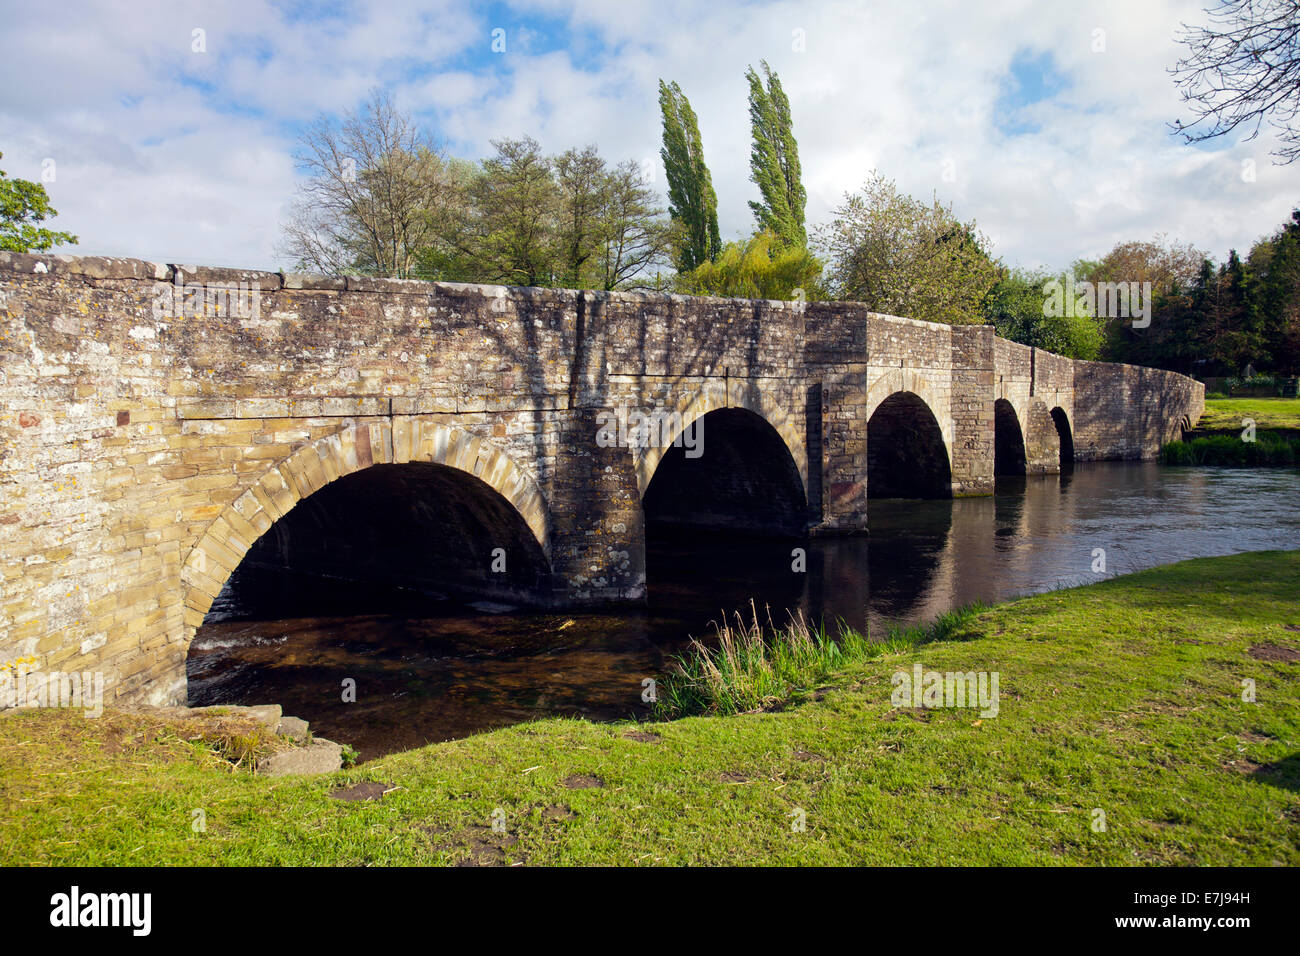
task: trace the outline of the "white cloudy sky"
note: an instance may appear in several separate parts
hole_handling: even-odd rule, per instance
[[[494,136],[532,134],[549,151],[594,141],[610,159],[658,156],[657,78],[677,79],[696,108],[717,192],[724,239],[751,228],[745,67],[764,58],[779,72],[792,103],[809,197],[808,221],[821,222],[845,191],[859,187],[874,167],[919,197],[937,194],[990,235],[996,252],[1011,264],[1060,266],[1080,256],[1098,256],[1118,241],[1166,233],[1222,256],[1273,230],[1300,201],[1300,165],[1272,166],[1269,138],[1192,149],[1171,136],[1166,123],[1183,114],[1168,69],[1178,59],[1178,22],[1201,20],[1203,0],[1116,0],[1112,2],[699,2],[619,0],[359,4],[134,2],[8,5],[0,42],[0,166],[11,176],[40,180],[44,161],[54,160],[55,180],[46,185],[60,214],[54,225],[81,235],[78,252],[216,265],[274,268],[279,225],[298,180],[293,157],[298,130],[315,116],[354,109],[374,86],[388,88],[459,156],[484,156]],[[494,28],[505,29],[506,53],[489,49]],[[206,53],[191,51],[194,28],[206,31]],[[1245,182],[1242,162],[1254,159],[1257,176]],[[1104,52],[1093,52],[1097,31],[1104,31]]]

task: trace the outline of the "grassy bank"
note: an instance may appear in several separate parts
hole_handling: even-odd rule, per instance
[[[760,713],[696,717],[645,725],[542,721],[384,758],[322,780],[263,779],[231,767],[205,746],[180,739],[164,722],[112,713],[97,721],[54,711],[0,716],[0,863],[251,863],[360,864],[409,863],[650,864],[655,863],[1300,864],[1300,551],[1192,561],[978,611],[932,643],[854,661],[823,674],[816,686],[783,688],[777,705]],[[1000,713],[984,719],[971,709],[891,707],[891,675],[916,663],[938,671],[986,671],[1000,674]],[[384,783],[382,799],[352,802],[330,798],[331,790],[365,781]],[[1255,702],[1241,699],[1246,679],[1254,682]],[[204,811],[206,830],[194,833],[195,809]],[[506,826],[504,835],[491,829],[494,811]]]
[[[1257,430],[1272,429],[1289,429],[1300,430],[1300,399],[1262,397],[1250,398],[1206,399],[1205,412],[1196,425],[1198,431],[1239,433],[1243,430],[1242,420],[1249,418],[1255,421]]]
[[[1203,465],[1237,467],[1277,467],[1292,468],[1300,464],[1300,435],[1290,436],[1265,431],[1257,432],[1254,442],[1245,441],[1238,435],[1219,434],[1193,437],[1188,440],[1170,442],[1161,449],[1161,462],[1168,465]]]

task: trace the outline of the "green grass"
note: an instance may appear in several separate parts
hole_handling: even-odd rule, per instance
[[[1008,603],[972,614],[938,640],[843,663],[798,702],[794,677],[778,702],[755,714],[692,717],[643,725],[550,719],[390,756],[321,779],[263,779],[223,762],[207,745],[180,740],[165,722],[110,711],[97,721],[73,713],[30,712],[0,716],[0,864],[379,864],[468,862],[550,864],[1300,864],[1300,552],[1271,552],[1192,561]],[[892,708],[891,675],[918,662],[935,671],[996,671],[1000,676],[1000,715],[982,720],[973,710]],[[390,789],[380,801],[348,803],[329,798],[331,789],[357,781],[382,781]],[[495,834],[489,824],[499,807],[508,832]],[[792,832],[796,811],[806,812],[807,832]],[[205,811],[206,832],[192,832],[197,809]],[[1106,830],[1093,831],[1094,810],[1105,811]],[[1243,701],[1243,680],[1254,681],[1255,701]]]
[[[1207,399],[1205,403],[1205,413],[1196,425],[1198,430],[1211,431],[1234,431],[1239,433],[1243,430],[1242,420],[1248,418],[1255,419],[1257,430],[1268,429],[1300,429],[1300,399],[1263,397],[1259,398],[1239,398]]]
[[[715,633],[708,642],[693,638],[685,653],[674,658],[669,674],[659,685],[656,713],[662,720],[702,714],[739,714],[805,699],[814,686],[849,666],[946,638],[985,607],[978,604],[942,615],[933,624],[892,629],[879,641],[849,628],[840,628],[836,636],[830,636],[823,625],[813,628],[800,614],[780,629],[769,619],[764,628],[752,601],[748,620],[737,613],[733,622],[715,625]]]
[[[1168,465],[1203,465],[1241,467],[1295,467],[1300,461],[1300,435],[1290,436],[1263,431],[1257,432],[1255,441],[1247,442],[1237,435],[1215,434],[1198,436],[1185,441],[1176,441],[1166,444],[1161,451],[1161,462]]]

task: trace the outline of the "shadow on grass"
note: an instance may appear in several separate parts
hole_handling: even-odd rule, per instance
[[[1300,792],[1300,753],[1296,753],[1277,761],[1263,765],[1251,772],[1250,777],[1257,782],[1281,788],[1294,792]]]

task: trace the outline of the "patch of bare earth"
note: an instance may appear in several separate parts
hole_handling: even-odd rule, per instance
[[[1275,644],[1255,644],[1250,647],[1249,655],[1258,660],[1289,662],[1300,662],[1300,650]]]
[[[662,739],[659,735],[652,733],[640,731],[629,731],[623,735],[624,739],[630,740],[643,743],[655,744],[660,743]]]
[[[379,800],[392,789],[389,784],[377,782],[362,782],[351,786],[334,790],[328,796],[346,802],[358,802]]]

